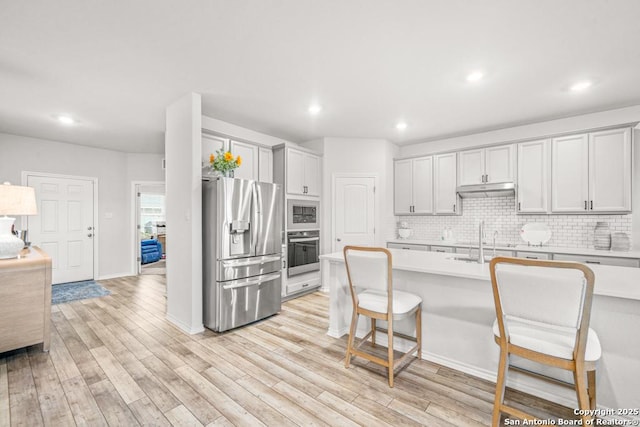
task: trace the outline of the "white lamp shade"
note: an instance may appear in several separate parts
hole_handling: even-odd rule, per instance
[[[10,185],[9,183],[0,184],[0,215],[37,215],[37,207],[34,188],[30,187]]]

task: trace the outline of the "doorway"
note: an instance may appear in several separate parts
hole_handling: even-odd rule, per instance
[[[371,246],[375,244],[376,197],[375,192],[377,176],[360,174],[334,174],[333,179],[333,221],[332,252],[341,251],[347,245]]]
[[[136,183],[134,187],[135,199],[136,237],[135,241],[136,247],[136,254],[137,274],[158,274],[162,275],[166,274],[166,251],[167,247],[166,232],[166,210],[165,183]]]
[[[96,229],[97,178],[67,176],[32,172],[23,172],[23,184],[35,188],[38,215],[27,217],[26,222],[30,241],[44,250],[52,258],[52,284],[56,284],[89,280],[93,280],[95,273],[95,253]]]

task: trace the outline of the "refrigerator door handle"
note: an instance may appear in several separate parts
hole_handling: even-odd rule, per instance
[[[289,239],[289,242],[295,243],[300,242],[314,241],[318,241],[319,239],[319,237],[312,237],[308,238],[299,238]]]
[[[252,286],[258,285],[262,283],[274,280],[280,278],[281,273],[277,273],[261,276],[257,279],[246,279],[238,281],[233,281],[237,283],[225,285],[224,284],[222,288],[225,290],[242,288]]]
[[[242,267],[246,266],[263,264],[276,261],[280,261],[281,257],[280,255],[276,256],[271,256],[261,257],[260,259],[247,261],[243,260],[237,260],[223,261],[222,264],[224,268],[231,267],[231,268],[238,267]]]

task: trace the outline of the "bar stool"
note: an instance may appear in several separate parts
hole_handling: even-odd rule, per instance
[[[531,415],[504,404],[505,384],[512,354],[543,364],[573,372],[574,384],[577,396],[578,406],[582,413],[582,422],[584,426],[592,419],[584,411],[596,408],[596,363],[601,355],[601,347],[596,333],[589,327],[594,285],[594,272],[584,264],[569,262],[532,260],[498,257],[490,262],[490,271],[497,318],[493,325],[494,339],[500,347],[500,355],[493,414],[493,426],[499,426],[501,412],[523,419],[536,420]]]
[[[351,356],[359,356],[387,368],[389,387],[394,387],[394,370],[417,350],[417,357],[421,359],[421,308],[422,300],[419,296],[406,292],[393,290],[392,279],[392,255],[387,249],[381,248],[346,246],[343,251],[353,306],[353,311],[348,340],[345,367],[350,367]],[[415,314],[416,337],[412,337],[397,333],[395,335],[416,342],[414,346],[400,357],[394,360],[394,335],[393,325],[395,321],[403,319]],[[375,345],[376,333],[378,329],[376,324],[377,320],[387,321],[388,351],[388,358],[384,359],[360,350],[361,345],[371,338],[371,343]],[[359,344],[355,346],[355,334],[358,321],[360,314],[371,318],[371,329],[362,339]]]

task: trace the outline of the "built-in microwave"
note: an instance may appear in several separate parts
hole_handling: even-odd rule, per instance
[[[319,206],[319,202],[315,201],[289,199],[287,202],[287,231],[296,230],[307,230],[314,229],[316,230],[320,228]]]

